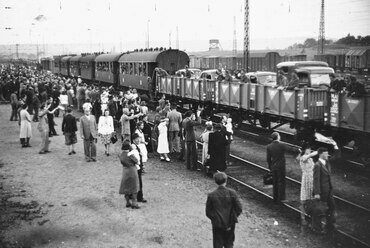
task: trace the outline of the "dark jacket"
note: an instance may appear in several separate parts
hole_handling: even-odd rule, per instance
[[[199,122],[192,120],[189,118],[185,118],[182,123],[183,127],[184,135],[186,143],[187,142],[195,141],[195,137],[194,126],[200,125],[201,124],[200,120]]]
[[[215,131],[217,132],[210,133],[209,136],[208,149],[208,153],[210,156],[210,170],[213,171],[225,171],[226,169],[226,148],[228,144],[225,133],[222,131]]]
[[[76,119],[73,115],[69,114],[68,114],[64,116],[62,124],[62,132],[65,133],[72,133],[77,131],[77,128]]]
[[[242,206],[239,198],[235,191],[224,186],[219,186],[216,190],[208,194],[206,205],[206,215],[211,221],[213,227],[222,228],[226,229],[234,225],[238,222],[237,218],[242,212]]]
[[[285,168],[285,164],[286,164],[285,158],[286,146],[278,141],[273,141],[272,143],[267,146],[267,162],[270,170],[276,170]]]
[[[313,195],[320,195],[320,199],[323,201],[327,201],[328,198],[330,194],[332,194],[333,187],[331,179],[331,163],[336,160],[339,156],[340,153],[339,150],[335,150],[333,155],[331,159],[327,160],[325,166],[319,159],[315,164],[313,173]]]

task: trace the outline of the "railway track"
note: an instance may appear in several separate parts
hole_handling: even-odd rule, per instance
[[[337,208],[337,228],[335,231],[335,237],[342,243],[346,242],[347,247],[370,247],[370,238],[368,234],[370,231],[370,210],[357,204],[342,198],[335,196],[335,200]],[[230,179],[236,183],[253,191],[272,200],[272,192],[271,188],[266,188],[262,182],[263,175],[269,170],[262,166],[232,154],[229,156],[233,161],[233,165],[228,167],[227,171],[226,171]],[[286,190],[288,202],[282,204],[284,207],[289,209],[299,216],[305,213],[301,212],[299,196],[300,194],[300,182],[290,177],[286,177],[287,186]],[[196,144],[202,145],[201,141]]]

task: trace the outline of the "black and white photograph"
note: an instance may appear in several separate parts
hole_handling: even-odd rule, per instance
[[[364,0],[35,0],[0,0],[0,248],[243,248],[370,248],[370,0]]]

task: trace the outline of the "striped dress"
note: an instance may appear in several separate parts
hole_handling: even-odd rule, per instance
[[[313,160],[306,155],[302,155],[300,159],[300,165],[302,172],[301,186],[300,195],[300,200],[303,201],[309,200],[313,199],[313,172],[314,164]]]

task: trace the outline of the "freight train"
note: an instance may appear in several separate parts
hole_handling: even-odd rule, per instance
[[[251,82],[244,83],[234,80],[230,82],[204,78],[192,79],[175,76],[175,72],[189,64],[189,57],[184,51],[169,49],[150,49],[118,54],[106,54],[66,56],[56,56],[52,59],[43,60],[45,65],[55,73],[71,77],[80,76],[84,81],[93,82],[99,82],[119,88],[126,88],[130,86],[151,97],[160,94],[166,94],[167,98],[182,104],[188,104],[194,108],[201,105],[204,109],[204,115],[210,115],[220,111],[229,113],[236,124],[245,120],[254,125],[258,125],[271,130],[286,123],[297,130],[297,134],[300,140],[312,141],[314,131],[318,131],[328,136],[332,136],[339,144],[343,145],[353,140],[363,154],[370,155],[368,143],[370,139],[370,94],[359,97],[349,97],[344,93],[331,91],[326,87],[330,82],[329,75],[335,71],[324,62],[312,61],[294,61],[277,63],[276,70],[279,75],[284,74],[289,78],[293,72],[299,76],[299,83],[295,89],[289,90]],[[278,75],[277,84],[283,79]]]
[[[316,55],[313,57],[317,60],[321,60],[328,63],[330,67],[334,68],[337,72],[347,72],[366,75],[370,75],[370,47],[354,47],[347,49],[339,49],[327,50],[324,55]]]

